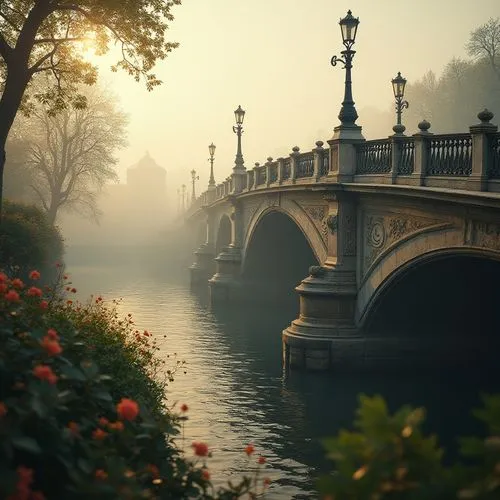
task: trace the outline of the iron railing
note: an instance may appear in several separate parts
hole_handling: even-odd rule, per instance
[[[433,136],[429,141],[429,161],[427,167],[426,174],[432,176],[469,176],[472,171],[472,139],[470,134],[448,134],[446,135]]]
[[[356,168],[356,174],[362,175],[369,174],[382,174],[390,172],[392,159],[392,145],[388,138],[384,140],[377,140],[367,141],[358,145],[356,148],[357,157]]]

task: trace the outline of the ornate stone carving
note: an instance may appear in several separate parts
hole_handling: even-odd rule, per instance
[[[386,239],[386,235],[384,226],[384,222],[383,218],[379,217],[369,217],[367,221],[366,233],[368,246],[377,249],[383,247]]]
[[[336,214],[332,214],[325,217],[324,222],[330,231],[332,235],[338,231],[338,215]]]
[[[347,215],[347,214],[343,216],[342,230],[344,235],[344,256],[356,256],[356,224],[355,215]]]
[[[311,219],[318,229],[321,234],[324,241],[326,242],[328,234],[328,229],[326,220],[328,216],[328,210],[327,206],[304,206],[304,210]]]
[[[500,251],[500,224],[478,221],[472,221],[472,244],[479,247],[494,250]]]
[[[321,266],[310,266],[309,270],[309,274],[313,277],[321,277],[325,276],[327,272],[325,268]]]
[[[326,207],[319,206],[315,206],[311,207],[307,207],[306,210],[307,212],[313,220],[317,221],[321,221],[325,218]]]

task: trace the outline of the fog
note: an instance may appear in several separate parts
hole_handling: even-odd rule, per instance
[[[188,0],[173,10],[175,18],[167,35],[169,40],[178,41],[181,46],[158,64],[155,72],[164,84],[151,92],[125,74],[110,72],[109,67],[116,59],[116,53],[98,57],[89,52],[88,58],[99,66],[101,82],[117,95],[123,109],[129,116],[128,147],[119,152],[119,172],[121,184],[126,184],[128,169],[143,158],[146,151],[166,172],[164,210],[151,209],[151,214],[160,227],[176,216],[179,204],[178,191],[185,183],[187,201],[192,195],[191,170],[195,169],[199,178],[196,182],[197,195],[206,189],[209,174],[208,145],[213,141],[217,146],[214,165],[216,182],[221,182],[231,173],[236,149],[236,137],[233,133],[234,110],[240,104],[246,112],[243,139],[243,153],[247,169],[269,157],[286,156],[296,144],[302,151],[311,150],[316,140],[328,140],[332,135],[343,96],[344,74],[341,65],[333,68],[329,62],[333,54],[341,55],[342,45],[338,21],[350,8],[360,20],[353,71],[353,92],[364,136],[369,139],[391,135],[392,90],[390,81],[400,70],[410,85],[431,69],[439,76],[452,57],[467,58],[465,44],[471,31],[500,13],[498,0],[482,0],[477,3],[460,0],[407,2],[360,0],[343,1],[317,0],[313,3],[295,0],[258,0],[251,2],[229,2],[225,0]],[[73,216],[64,216],[59,220],[69,243],[87,239],[87,230],[95,240],[109,231],[100,230]],[[109,200],[103,202],[102,228],[107,228]],[[152,196],[145,194],[142,209],[155,202]],[[416,132],[416,121],[407,124],[407,134]],[[138,209],[137,200],[127,199],[122,203],[134,205]]]

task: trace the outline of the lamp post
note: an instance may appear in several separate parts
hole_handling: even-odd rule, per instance
[[[397,134],[403,134],[406,128],[405,126],[401,124],[401,120],[402,110],[409,107],[408,101],[404,100],[403,101],[405,88],[407,81],[404,77],[402,77],[400,72],[398,72],[397,76],[391,80],[394,95],[396,102],[395,106],[397,115],[397,124],[393,126],[393,131]]]
[[[192,192],[191,201],[193,204],[196,199],[195,190],[195,184],[196,180],[199,180],[199,176],[196,175],[196,171],[194,169],[189,173],[191,173],[192,181]]]
[[[235,165],[233,169],[234,172],[242,173],[240,171],[244,171],[244,162],[241,147],[241,136],[243,132],[242,128],[245,112],[240,106],[234,111],[236,126],[233,126],[233,132],[237,134],[237,151],[235,161]]]
[[[180,188],[177,188],[177,213],[180,214],[181,212],[181,195]]]
[[[183,183],[181,187],[182,191],[182,211],[184,212],[186,208],[186,185],[184,184]]]
[[[342,57],[333,56],[331,60],[331,65],[336,66],[338,62],[342,62],[346,70],[344,98],[340,112],[338,116],[342,126],[353,127],[358,117],[352,96],[352,84],[351,77],[352,61],[356,52],[351,48],[354,44],[359,23],[359,18],[354,18],[350,9],[346,17],[342,18],[339,23],[345,48],[341,53]]]
[[[212,142],[208,147],[210,156],[209,160],[211,165],[210,168],[210,176],[208,186],[208,190],[212,191],[216,189],[216,185],[214,177],[213,169],[214,155],[216,147]]]

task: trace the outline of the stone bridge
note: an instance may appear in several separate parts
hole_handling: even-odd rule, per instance
[[[500,275],[500,136],[488,110],[478,113],[479,122],[466,133],[435,136],[424,119],[415,135],[395,134],[386,139],[365,141],[358,126],[338,126],[327,147],[319,140],[312,151],[302,152],[295,146],[288,157],[268,161],[249,170],[238,164],[229,179],[203,193],[186,212],[185,221],[199,237],[194,264],[190,267],[192,285],[209,285],[213,303],[243,300],[240,291],[246,282],[258,282],[267,287],[291,270],[300,275],[295,284],[300,300],[300,314],[283,333],[284,354],[288,365],[317,369],[369,368],[399,362],[407,363],[415,359],[436,361],[469,359],[491,351],[491,338],[498,340],[500,335],[488,335],[499,326]]]

